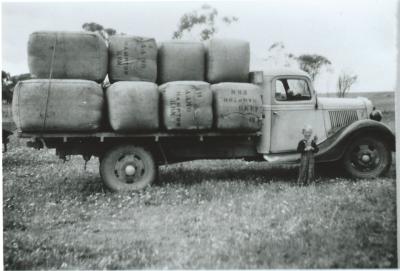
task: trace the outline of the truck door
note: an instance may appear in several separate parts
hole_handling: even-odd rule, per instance
[[[277,153],[292,152],[296,151],[298,142],[302,139],[302,128],[308,124],[312,126],[314,133],[318,138],[318,143],[326,139],[323,117],[321,110],[316,109],[316,97],[310,81],[307,77],[294,76],[278,77],[272,80],[271,103],[271,136],[270,153]]]

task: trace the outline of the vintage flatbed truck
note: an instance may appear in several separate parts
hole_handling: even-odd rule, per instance
[[[381,117],[378,111],[374,110],[371,102],[365,98],[318,98],[308,75],[302,71],[292,70],[274,70],[250,73],[250,83],[258,84],[262,88],[263,113],[260,119],[263,129],[253,133],[208,131],[196,132],[169,132],[122,134],[111,132],[85,133],[17,133],[22,138],[31,138],[28,146],[36,148],[54,148],[61,159],[69,155],[82,155],[87,162],[92,155],[100,158],[100,173],[105,185],[113,191],[130,190],[140,190],[153,182],[157,176],[157,169],[159,165],[199,159],[243,159],[253,161],[265,161],[277,163],[298,162],[300,157],[296,150],[297,144],[301,137],[301,131],[305,124],[311,124],[318,139],[319,151],[316,156],[316,162],[340,162],[347,173],[355,178],[373,178],[384,174],[391,166],[392,153],[395,149],[395,136],[388,126],[378,121]]]

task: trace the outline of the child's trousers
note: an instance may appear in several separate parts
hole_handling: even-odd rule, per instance
[[[314,181],[315,178],[314,173],[314,167],[315,163],[314,154],[312,151],[305,151],[301,156],[300,168],[299,171],[298,184],[309,184]]]

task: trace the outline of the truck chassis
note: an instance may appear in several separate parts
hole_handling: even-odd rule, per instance
[[[162,165],[199,159],[245,159],[251,161],[264,161],[262,154],[258,153],[256,147],[262,132],[248,133],[219,133],[215,132],[189,133],[169,133],[164,132],[152,133],[119,134],[112,132],[86,133],[25,133],[19,132],[18,137],[23,138],[31,138],[27,145],[36,149],[47,148],[55,148],[58,156],[65,160],[68,155],[81,155],[86,162],[93,156],[99,157],[101,177],[108,188],[114,191],[127,190],[139,190],[153,182],[157,175],[157,166]]]

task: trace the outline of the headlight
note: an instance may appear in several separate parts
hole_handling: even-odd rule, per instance
[[[379,110],[375,109],[375,107],[373,107],[373,109],[369,116],[370,116],[370,119],[378,121],[381,121],[383,116],[382,112]]]

